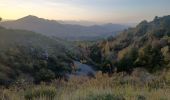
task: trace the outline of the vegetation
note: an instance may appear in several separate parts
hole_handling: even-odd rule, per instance
[[[41,85],[29,85],[16,87],[10,87],[10,89],[1,89],[1,100],[169,100],[170,96],[170,76],[169,78],[170,71],[163,71],[154,75],[149,74],[148,72],[143,69],[135,69],[135,71],[133,71],[132,75],[129,75],[121,73],[114,74],[114,76],[110,77],[106,74],[103,74],[100,72],[97,73],[94,79],[90,79],[86,77],[74,77],[72,78],[67,82],[60,80],[53,81],[50,85],[42,83]]]
[[[24,79],[26,81],[38,83],[42,81],[51,81],[51,80],[56,78],[63,77],[65,73],[67,73],[71,71],[71,69],[70,65],[76,57],[78,53],[74,47],[73,45],[72,48],[67,48],[67,43],[59,40],[46,37],[39,34],[28,31],[18,30],[13,30],[7,29],[0,27],[0,79],[0,84],[3,85],[8,85],[15,82],[16,81]]]
[[[93,62],[92,64],[96,65],[100,70],[105,69],[106,69],[106,65],[110,65],[107,71],[107,72],[111,71],[109,69],[115,70],[114,69],[116,68],[119,73],[119,71],[123,71],[132,72],[133,68],[139,67],[146,68],[149,72],[153,72],[161,70],[165,68],[169,68],[170,66],[170,27],[170,16],[165,16],[161,18],[157,17],[152,21],[151,22],[143,21],[138,25],[134,28],[130,28],[119,34],[118,36],[114,37],[110,37],[102,42],[97,43],[92,46],[89,47],[90,51],[89,57],[92,61],[89,60],[89,62]]]
[[[165,16],[161,18],[157,17],[151,22],[143,21],[134,28],[130,28],[124,31],[115,37],[110,37],[106,40],[95,42],[93,41],[89,42],[73,42],[69,43],[56,38],[50,38],[30,31],[6,29],[0,26],[0,100],[169,100],[170,98],[170,26],[170,16]],[[68,73],[71,73],[72,70],[76,68],[73,60],[77,60],[83,63],[94,65],[97,70],[97,74],[92,77],[78,76],[74,75],[66,79]],[[70,44],[75,43],[75,45]]]

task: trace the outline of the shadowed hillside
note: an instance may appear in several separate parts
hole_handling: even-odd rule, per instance
[[[73,63],[73,60],[78,58],[80,54],[77,48],[71,44],[63,41],[61,40],[54,39],[35,33],[30,31],[18,30],[7,29],[0,27],[0,84],[7,85],[17,80],[24,79],[29,82],[34,81],[32,82],[49,81],[56,78],[63,77],[66,72],[68,72],[67,73],[71,71],[70,64]]]

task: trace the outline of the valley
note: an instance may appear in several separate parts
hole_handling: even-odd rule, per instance
[[[94,26],[88,27],[77,25],[69,25],[61,24],[55,21],[47,20],[33,16],[28,16],[15,21],[3,22],[1,23],[0,32],[0,90],[0,100],[168,100],[170,95],[170,52],[170,15],[160,17],[156,17],[151,21],[143,21],[133,28],[122,27],[114,29],[115,25],[111,24],[105,25],[108,27],[102,26]],[[61,33],[52,33],[55,31],[62,29]],[[111,34],[105,36],[106,32],[111,33]],[[68,36],[66,31],[70,32]],[[104,33],[105,37],[101,37]],[[58,29],[54,30],[57,26]],[[48,34],[49,31],[52,34]],[[73,38],[69,36],[75,36]]]

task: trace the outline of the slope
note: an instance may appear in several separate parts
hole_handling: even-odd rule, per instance
[[[117,71],[126,71],[131,72],[134,68],[138,67],[142,67],[145,68],[151,72],[155,72],[155,71],[170,67],[170,20],[170,16],[166,16],[162,17],[155,17],[155,18],[152,22],[143,21],[134,28],[130,28],[124,31],[115,37],[110,37],[107,39],[101,42],[99,42],[95,44],[89,48],[91,52],[89,56],[92,60],[99,68],[105,72],[113,72],[113,70],[117,69]]]
[[[30,31],[19,30],[7,29],[0,27],[0,84],[9,84],[14,82],[17,80],[23,79],[26,81],[31,82],[49,81],[56,78],[63,77],[65,73],[71,71],[70,64],[74,62],[73,61],[73,60],[78,58],[79,52],[75,46],[64,41],[50,38]]]

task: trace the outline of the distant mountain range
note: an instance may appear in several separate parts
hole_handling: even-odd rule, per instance
[[[62,24],[71,24],[76,25],[87,26],[100,25],[105,24],[103,23],[90,21],[76,20],[55,20],[58,22]]]
[[[113,35],[127,28],[129,26],[117,24],[110,24],[112,23],[102,25],[98,25],[86,26],[75,24],[66,24],[67,22],[52,20],[45,19],[36,17],[36,16],[29,15],[29,16],[24,17],[17,20],[9,21],[5,21],[0,23],[1,26],[12,29],[19,29],[32,31],[43,34],[43,35],[62,38],[63,39],[73,40],[78,39],[89,39],[96,38],[100,37]]]

